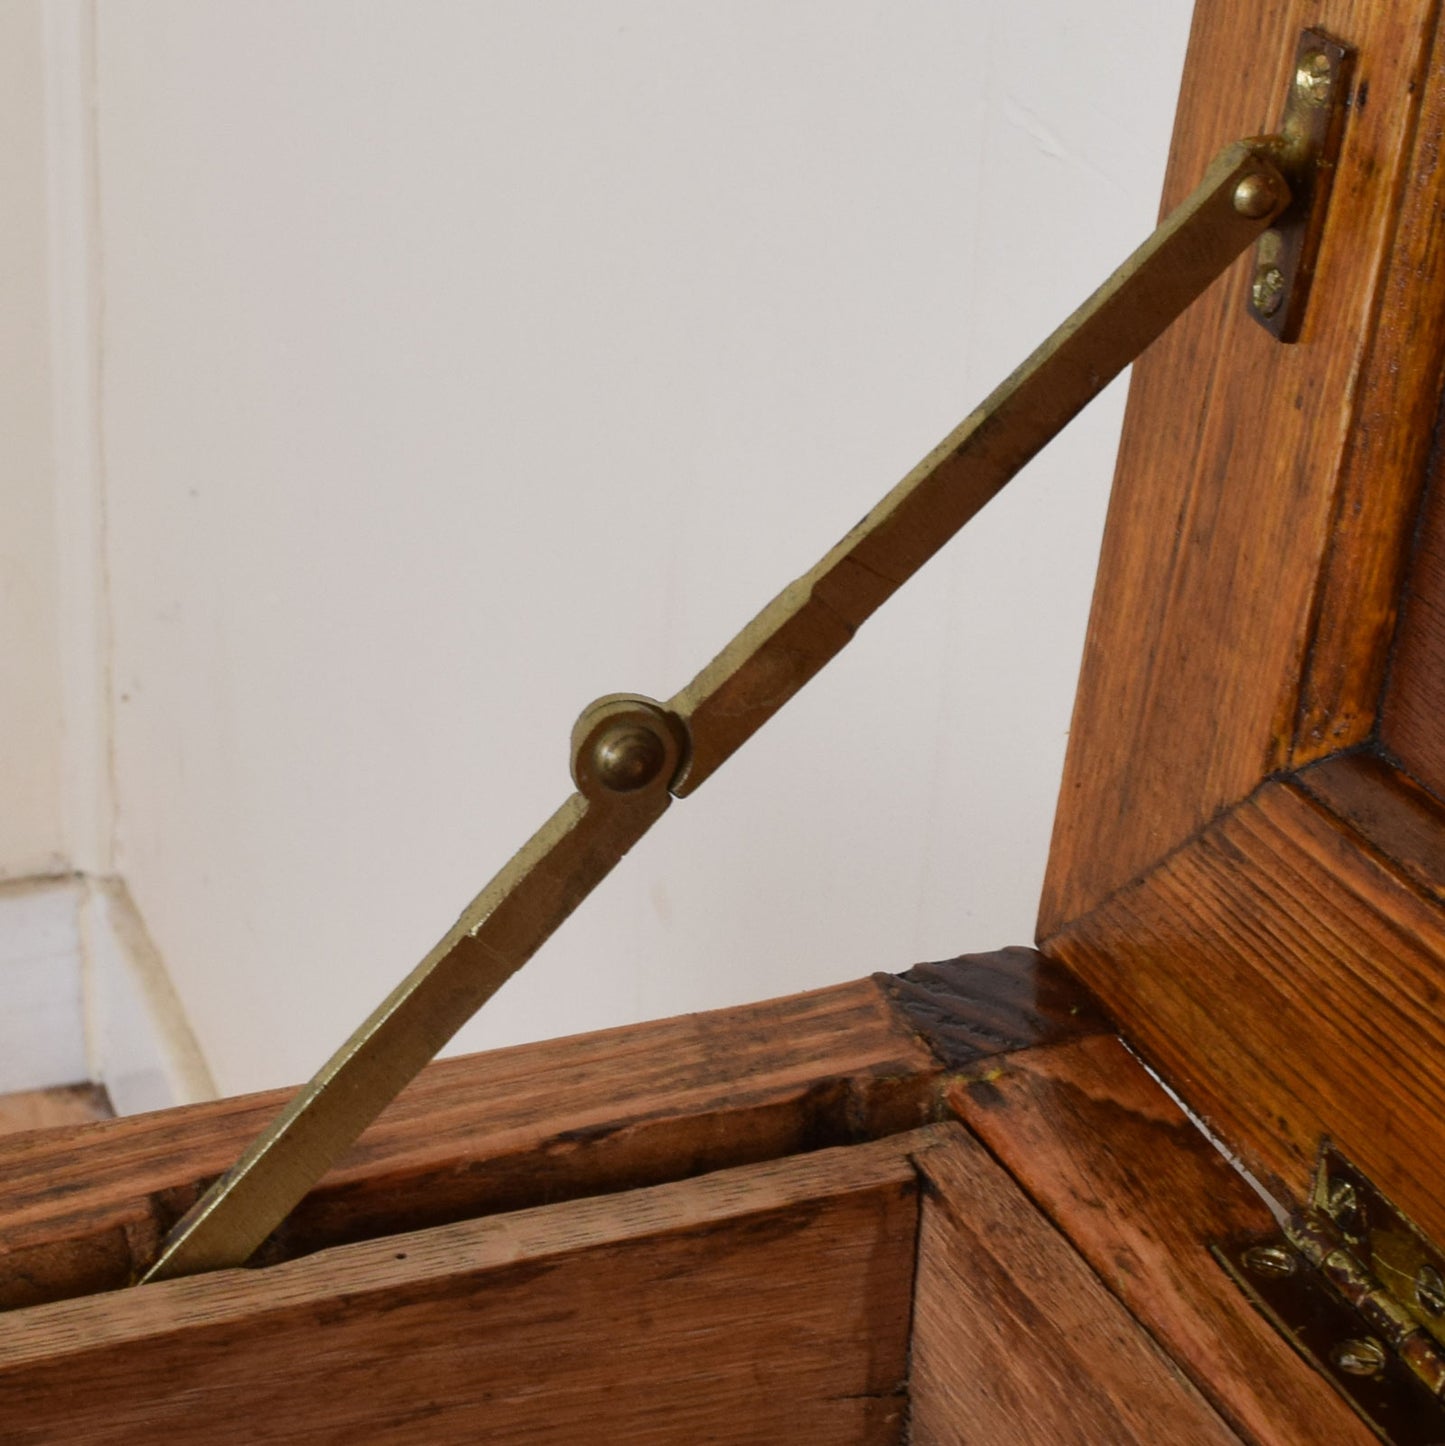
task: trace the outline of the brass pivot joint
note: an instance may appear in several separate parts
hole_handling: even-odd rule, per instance
[[[639,695],[614,694],[601,697],[584,709],[573,728],[571,738],[571,771],[575,784],[584,796],[592,799],[668,789],[686,764],[689,751],[688,729],[680,718],[657,701]]]

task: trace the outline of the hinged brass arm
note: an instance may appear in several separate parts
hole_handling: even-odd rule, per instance
[[[448,933],[173,1230],[146,1281],[241,1264],[410,1079],[537,949],[667,808],[672,798],[692,792],[839,651],[860,625],[1247,248],[1290,203],[1287,147],[1275,137],[1231,144],[1215,161],[1199,187],[1089,300],[810,571],[787,588],[666,706],[629,695],[603,699],[584,712],[573,734],[572,770],[578,790],[484,889]]]

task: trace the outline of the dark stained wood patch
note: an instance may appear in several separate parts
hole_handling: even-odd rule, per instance
[[[899,975],[873,975],[912,1027],[947,1069],[961,1069],[982,1058],[1055,1043],[1113,1029],[1088,991],[1061,965],[1030,948],[1010,947],[993,952],[965,955],[945,962],[920,964]]]

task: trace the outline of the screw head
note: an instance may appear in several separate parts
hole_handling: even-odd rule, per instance
[[[1322,106],[1328,103],[1332,84],[1332,64],[1329,56],[1322,51],[1310,51],[1298,60],[1294,80],[1295,92],[1304,102],[1313,106]]]
[[[1297,1266],[1293,1252],[1280,1245],[1258,1245],[1247,1250],[1242,1258],[1246,1268],[1257,1275],[1274,1278],[1290,1276]]]
[[[1351,1375],[1366,1377],[1378,1375],[1384,1368],[1387,1358],[1384,1347],[1372,1337],[1346,1340],[1337,1344],[1331,1351],[1331,1359],[1340,1370]]]
[[[1276,193],[1274,185],[1269,177],[1261,173],[1254,173],[1241,178],[1233,193],[1233,207],[1238,214],[1251,218],[1259,218],[1268,214],[1276,205]]]
[[[633,723],[623,723],[603,733],[593,748],[593,771],[598,780],[607,788],[615,792],[631,792],[646,786],[656,778],[666,758],[666,747],[662,739],[649,729]]]
[[[1347,1240],[1356,1243],[1363,1241],[1367,1234],[1367,1223],[1364,1206],[1354,1185],[1348,1179],[1337,1179],[1329,1182],[1325,1205],[1325,1209]]]
[[[1266,264],[1259,267],[1255,274],[1251,289],[1251,300],[1256,310],[1265,317],[1274,316],[1284,301],[1285,283],[1283,275],[1277,266]]]
[[[1445,1282],[1439,1270],[1429,1263],[1424,1263],[1419,1268],[1415,1277],[1414,1287],[1417,1302],[1425,1313],[1434,1318],[1445,1316]]]

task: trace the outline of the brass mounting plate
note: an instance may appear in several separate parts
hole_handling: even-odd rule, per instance
[[[1330,1381],[1381,1440],[1396,1446],[1441,1446],[1445,1441],[1445,1409],[1399,1358],[1386,1349],[1377,1372],[1359,1375],[1341,1365],[1337,1355],[1349,1342],[1374,1339],[1348,1304],[1327,1285],[1322,1275],[1291,1250],[1281,1235],[1235,1241],[1213,1248],[1213,1253],[1249,1300],[1316,1370]],[[1289,1259],[1292,1264],[1285,1274],[1261,1269],[1253,1263],[1262,1259]],[[1260,1255],[1278,1250],[1285,1255]]]
[[[1445,1347],[1445,1255],[1345,1157],[1327,1143],[1321,1148],[1311,1204],[1314,1211],[1331,1219],[1339,1236],[1369,1273],[1417,1326],[1425,1331],[1439,1344]]]
[[[1316,30],[1305,29],[1298,42],[1280,129],[1288,145],[1287,171],[1293,198],[1288,208],[1257,243],[1247,306],[1254,319],[1283,342],[1294,342],[1300,334],[1313,277],[1350,100],[1354,51]]]
[[[1445,1359],[1439,1344],[1445,1329],[1445,1296],[1441,1286],[1445,1256],[1348,1160],[1327,1142],[1322,1145],[1308,1208],[1291,1216],[1280,1232],[1212,1246],[1212,1252],[1248,1298],[1304,1358],[1339,1390],[1380,1439],[1396,1446],[1445,1446]]]

